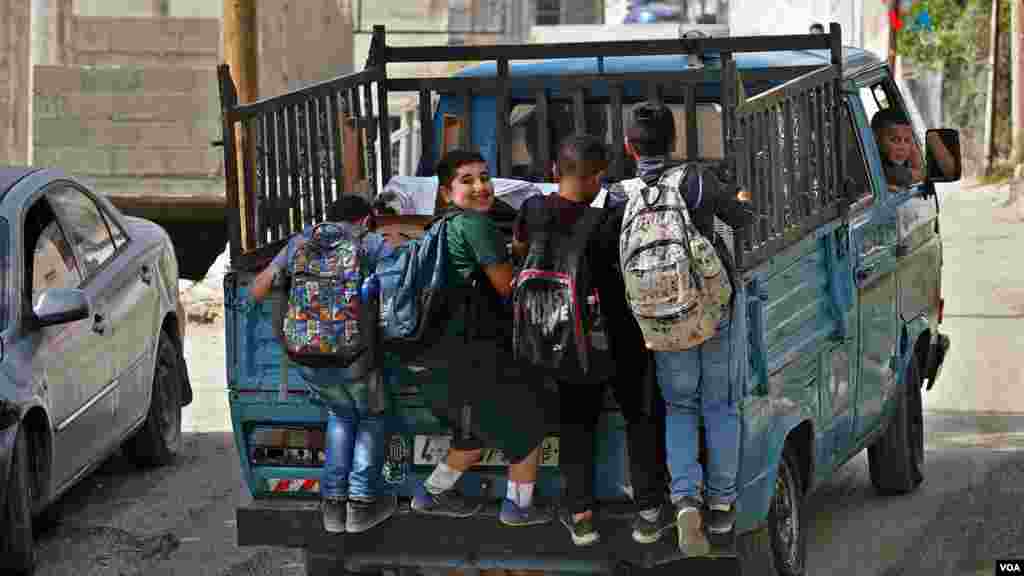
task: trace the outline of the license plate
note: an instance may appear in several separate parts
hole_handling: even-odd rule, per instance
[[[416,435],[414,439],[414,465],[435,465],[444,459],[451,444],[452,437],[443,435]],[[557,467],[559,460],[559,437],[546,437],[542,445],[540,466],[551,467]],[[484,466],[504,466],[510,463],[505,457],[501,450],[484,448],[482,461],[477,465]]]

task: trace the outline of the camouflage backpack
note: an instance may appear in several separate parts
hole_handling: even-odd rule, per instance
[[[628,302],[644,336],[647,348],[658,351],[678,351],[693,348],[714,336],[721,321],[728,315],[733,288],[713,242],[701,234],[693,223],[684,197],[678,189],[690,169],[701,170],[697,165],[684,165],[668,169],[653,186],[638,178],[618,183],[628,199],[620,235],[619,257]],[[698,172],[700,190],[703,195],[703,175]]]

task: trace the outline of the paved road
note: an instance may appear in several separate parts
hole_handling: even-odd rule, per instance
[[[1005,191],[987,189],[944,191],[946,328],[953,338],[954,350],[939,382],[926,399],[926,480],[919,491],[907,497],[881,498],[872,493],[864,454],[845,466],[834,480],[809,498],[809,574],[863,575],[960,574],[992,574],[992,558],[1013,555],[1024,557],[1024,516],[1020,512],[1024,489],[1024,346],[1024,269],[1017,253],[1024,244],[1024,210],[1000,207]],[[186,456],[170,468],[144,473],[116,457],[64,497],[51,513],[57,520],[46,525],[39,536],[40,575],[300,575],[304,569],[297,551],[272,549],[239,549],[234,543],[233,513],[240,481],[224,390],[223,327],[217,324],[190,326],[186,352],[196,392],[194,404],[186,410]]]

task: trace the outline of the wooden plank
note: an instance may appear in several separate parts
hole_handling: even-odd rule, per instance
[[[551,151],[550,146],[551,137],[550,114],[550,103],[546,89],[542,89],[536,93],[535,114],[537,141],[537,157],[532,159],[536,173],[541,175],[546,181],[549,176]]]

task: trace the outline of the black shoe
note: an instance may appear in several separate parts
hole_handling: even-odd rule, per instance
[[[735,524],[735,505],[711,504],[709,507],[707,517],[707,531],[713,535],[726,535],[732,532]]]
[[[367,531],[388,519],[393,515],[397,507],[397,499],[393,494],[371,500],[350,498],[348,502],[346,524],[346,531],[350,533],[358,533]]]
[[[335,498],[324,498],[321,503],[321,507],[323,526],[326,532],[331,533],[344,533],[346,530],[346,500]]]
[[[635,542],[643,544],[649,544],[657,542],[661,537],[662,533],[674,526],[674,519],[670,518],[663,506],[657,508],[657,517],[652,521],[646,519],[638,512],[634,519],[632,537]]]

